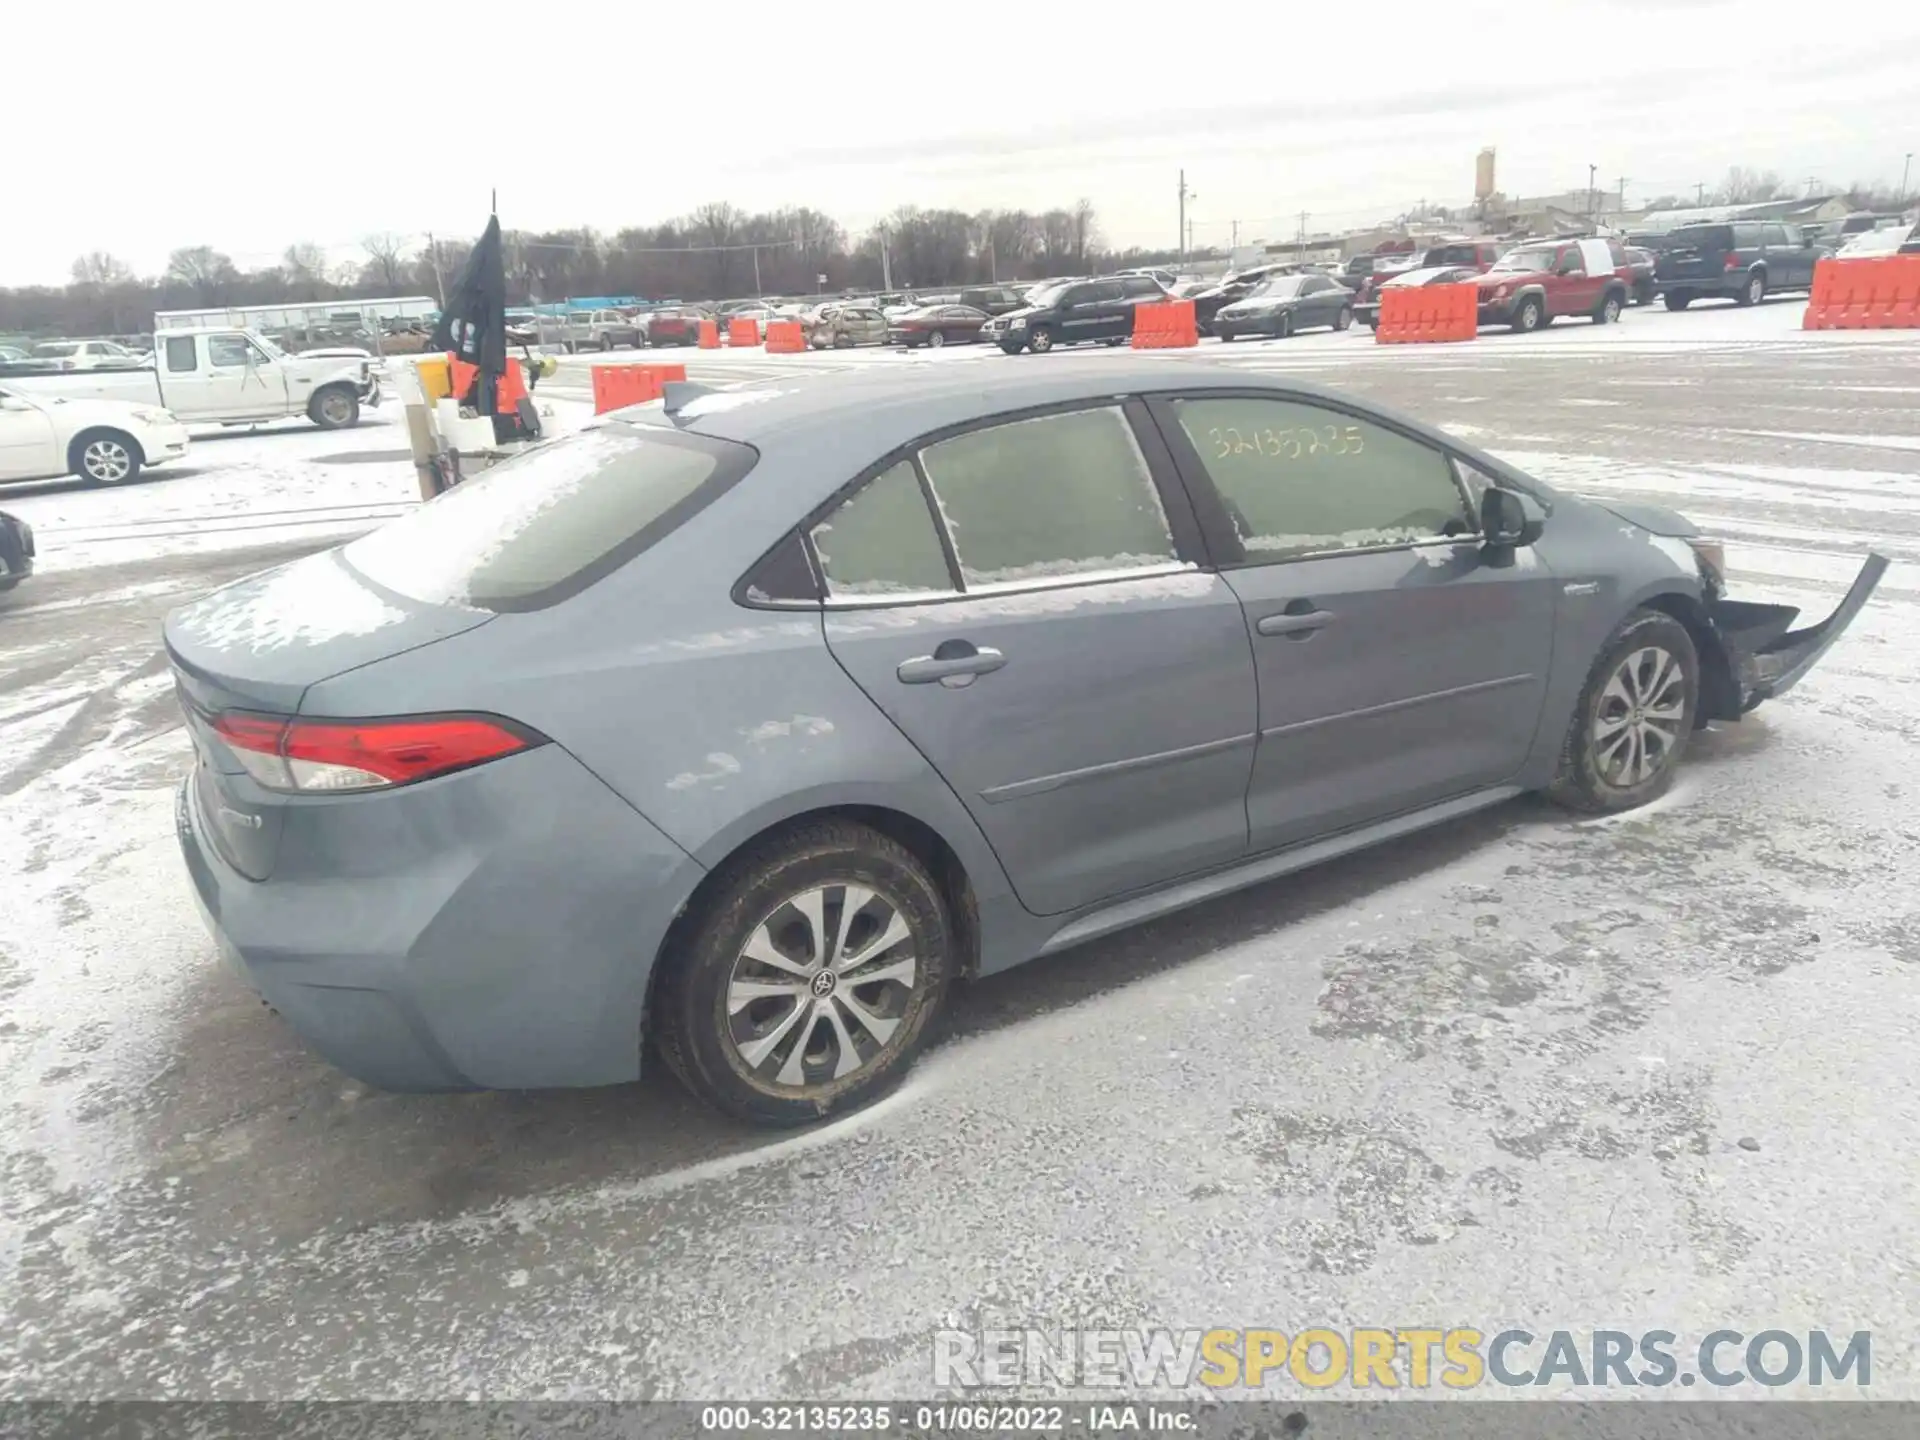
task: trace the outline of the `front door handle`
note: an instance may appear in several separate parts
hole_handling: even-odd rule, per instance
[[[913,658],[901,663],[896,672],[898,679],[905,684],[941,683],[949,688],[963,688],[979,676],[998,670],[1006,664],[1006,657],[999,650],[989,647],[977,648],[965,641],[948,641],[941,644],[933,655]]]
[[[1322,610],[1313,610],[1303,613],[1279,613],[1262,617],[1256,624],[1256,631],[1263,636],[1280,636],[1302,640],[1337,618],[1333,612]]]

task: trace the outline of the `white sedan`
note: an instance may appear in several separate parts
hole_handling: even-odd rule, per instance
[[[54,367],[64,371],[137,368],[150,361],[150,356],[142,356],[110,340],[46,342],[35,346],[30,357],[32,361]]]
[[[0,481],[49,478],[72,474],[104,485],[130,481],[144,468],[176,461],[185,456],[190,442],[186,428],[171,412],[159,407],[105,400],[31,395],[0,384]]]

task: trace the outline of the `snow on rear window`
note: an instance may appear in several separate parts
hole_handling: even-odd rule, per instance
[[[609,426],[581,432],[504,462],[348,545],[342,553],[349,565],[379,584],[419,602],[489,609],[531,608],[552,592],[569,592],[658,539],[675,508],[691,501],[735,451],[751,462],[751,451],[709,438]]]

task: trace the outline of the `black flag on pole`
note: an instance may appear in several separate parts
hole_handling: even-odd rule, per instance
[[[504,261],[500,225],[494,214],[452,287],[431,341],[432,348],[450,353],[457,359],[478,368],[469,392],[455,397],[479,415],[495,415],[500,379],[506,370],[505,291]]]

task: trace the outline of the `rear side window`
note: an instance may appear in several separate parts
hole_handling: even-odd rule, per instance
[[[886,598],[934,592],[951,592],[953,588],[941,541],[912,462],[901,461],[858,490],[809,532],[831,595],[840,598]]]
[[[1762,226],[1755,224],[1737,224],[1731,227],[1734,248],[1750,248],[1762,244]]]
[[[609,423],[542,446],[488,470],[412,512],[347,545],[342,553],[346,561],[372,581],[416,601],[502,611],[539,609],[587,587],[664,537],[749,471],[758,456],[750,448],[702,435]]]
[[[1181,426],[1222,499],[1251,563],[1353,549],[1400,545],[1470,533],[1474,529],[1447,455],[1415,440],[1345,414],[1298,402],[1249,397],[1176,400],[1173,406]]]
[[[171,373],[192,373],[197,367],[195,343],[193,337],[176,337],[165,340],[166,369]]]
[[[1032,418],[969,432],[929,446],[920,455],[968,588],[1087,573],[1160,566],[1176,560],[1175,547],[1155,483],[1126,418],[1116,406]]]

